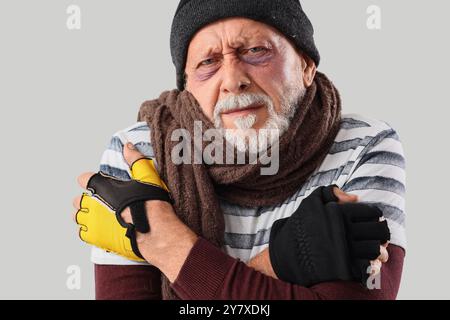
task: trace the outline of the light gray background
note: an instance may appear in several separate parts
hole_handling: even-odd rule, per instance
[[[71,221],[71,200],[82,191],[74,181],[80,172],[97,170],[101,155],[113,133],[134,123],[139,106],[144,100],[156,97],[161,91],[175,87],[175,77],[169,50],[169,26],[178,1],[120,0],[1,0],[0,5],[0,126],[2,141],[0,162],[1,166],[0,298],[78,299],[94,297],[93,270],[89,260],[89,248],[77,239],[77,226]],[[315,27],[317,44],[322,56],[321,70],[331,77],[342,93],[345,113],[359,113],[387,121],[400,132],[407,158],[407,224],[409,247],[399,299],[450,298],[447,270],[450,262],[448,250],[450,222],[447,187],[449,179],[448,159],[449,115],[448,90],[449,56],[448,38],[450,6],[446,0],[413,1],[409,0],[302,0],[303,4]],[[70,32],[66,27],[66,9],[69,4],[80,5],[82,12],[82,29]],[[382,8],[382,31],[369,31],[366,26],[366,9],[372,3]],[[71,291],[66,288],[66,268],[70,265],[80,265],[82,272],[82,285],[80,290]]]

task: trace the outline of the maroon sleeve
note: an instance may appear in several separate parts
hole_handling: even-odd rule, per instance
[[[226,300],[268,300],[272,299],[281,300],[304,300],[333,299],[339,300],[348,299],[365,299],[376,300],[395,299],[398,293],[405,253],[402,248],[392,245],[388,246],[389,261],[383,265],[381,276],[381,289],[370,290],[357,283],[341,281],[322,283],[310,288],[290,284],[267,276],[249,267],[244,263],[229,256],[207,241],[200,238],[192,249],[172,287],[181,299],[194,300],[209,300],[213,299]]]
[[[156,268],[152,266],[129,266],[107,265],[95,265],[95,291],[97,300],[161,300],[161,272]]]

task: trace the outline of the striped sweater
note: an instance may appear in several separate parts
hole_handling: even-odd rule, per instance
[[[391,233],[391,243],[406,249],[405,218],[405,162],[402,148],[397,132],[386,123],[356,115],[347,115],[342,117],[341,128],[332,146],[323,162],[295,194],[276,206],[251,208],[238,206],[221,199],[220,203],[225,217],[225,251],[231,256],[246,262],[265,249],[268,245],[270,231],[274,221],[288,217],[294,213],[304,198],[320,186],[335,184],[346,192],[358,195],[359,201],[380,207],[388,222]],[[124,180],[130,180],[130,172],[122,153],[124,144],[131,141],[145,156],[153,158],[154,154],[150,139],[150,129],[146,123],[140,122],[115,134],[101,159],[100,170],[108,174]],[[140,264],[93,247],[91,257],[93,263],[101,265],[127,265]]]

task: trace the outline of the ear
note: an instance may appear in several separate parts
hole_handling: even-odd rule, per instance
[[[310,87],[315,77],[317,70],[315,63],[310,57],[303,53],[300,56],[302,68],[303,81],[305,88]]]

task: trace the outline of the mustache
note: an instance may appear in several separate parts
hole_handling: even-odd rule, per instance
[[[252,94],[246,93],[248,94],[235,95],[227,97],[219,101],[216,105],[214,109],[214,118],[219,117],[223,113],[228,112],[234,110],[238,111],[239,110],[247,108],[252,105],[265,105],[266,107],[273,106],[273,101],[269,96],[262,94]]]

